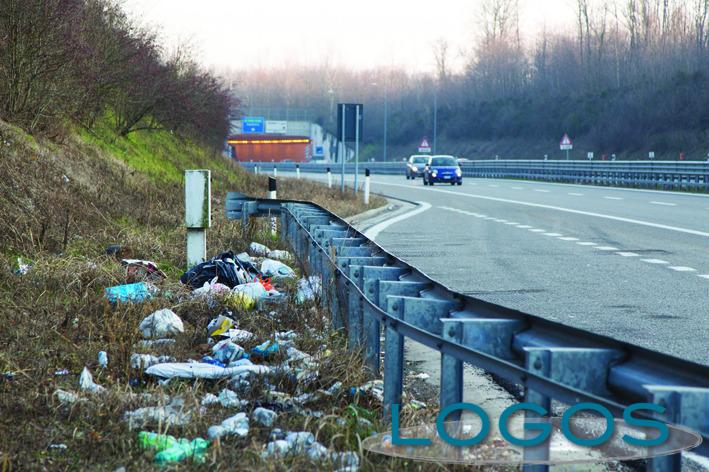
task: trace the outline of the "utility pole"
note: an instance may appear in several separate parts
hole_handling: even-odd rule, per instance
[[[384,94],[384,121],[383,154],[383,161],[387,162],[387,152],[388,130],[388,85],[385,81]]]

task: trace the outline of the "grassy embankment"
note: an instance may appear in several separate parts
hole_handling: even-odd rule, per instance
[[[191,300],[177,281],[185,264],[182,175],[185,168],[210,168],[213,176],[213,227],[208,234],[209,255],[228,249],[243,251],[251,240],[266,242],[274,248],[285,248],[284,243],[266,238],[263,223],[255,221],[244,235],[239,224],[226,221],[223,214],[225,191],[237,190],[254,195],[265,195],[266,178],[248,175],[225,160],[193,144],[175,139],[169,133],[136,134],[118,140],[107,131],[101,135],[76,133],[60,144],[35,138],[10,125],[0,122],[0,260],[0,344],[0,470],[42,469],[57,470],[111,470],[122,465],[133,471],[151,467],[152,457],[138,448],[135,433],[122,418],[125,411],[156,404],[156,396],[149,400],[132,394],[149,392],[182,398],[193,417],[184,427],[149,424],[143,429],[164,432],[187,438],[206,437],[206,429],[236,412],[217,406],[198,414],[200,398],[207,392],[218,393],[227,382],[172,382],[163,387],[129,365],[132,352],[152,352],[136,348],[139,321],[156,309],[170,307],[184,320],[186,328],[175,345],[154,353],[171,355],[181,362],[207,354],[205,324],[223,308],[231,308],[241,328],[253,331],[260,342],[279,330],[298,330],[297,348],[314,355],[319,363],[319,379],[304,391],[330,387],[337,379],[344,383],[343,393],[309,407],[325,411],[324,417],[282,413],[275,425],[285,430],[312,430],[323,444],[337,450],[358,449],[358,438],[378,427],[376,402],[350,397],[344,392],[366,380],[358,355],[347,352],[341,335],[329,331],[328,316],[315,305],[287,305],[273,315],[266,311],[245,311],[228,298],[211,307],[205,301]],[[249,436],[243,439],[229,438],[211,446],[204,469],[313,469],[317,466],[303,457],[267,462],[259,454],[271,431],[252,422]],[[116,258],[105,254],[106,246],[120,243],[123,256],[156,261],[168,276],[158,296],[144,303],[110,306],[103,297],[103,288],[126,282],[125,272]],[[360,202],[313,183],[286,181],[279,188],[279,196],[317,201],[344,217],[365,210]],[[78,377],[85,365],[91,369],[97,382],[108,389],[104,395],[92,396],[78,390]],[[54,394],[58,388],[77,393],[88,400],[63,406]],[[376,463],[364,462],[364,470],[399,468],[405,463],[374,458]],[[246,400],[263,401],[264,385],[256,380]],[[12,273],[18,257],[32,264],[24,276]],[[99,369],[96,357],[99,350],[108,351],[109,368]],[[371,427],[356,418],[373,413]],[[284,378],[278,388],[297,389]],[[383,204],[382,198],[372,198],[371,208]],[[420,414],[405,410],[405,418]],[[250,350],[256,341],[244,344]],[[55,374],[66,368],[68,375]],[[366,409],[352,407],[353,401]]]

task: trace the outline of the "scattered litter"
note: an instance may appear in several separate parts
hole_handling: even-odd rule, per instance
[[[165,308],[156,311],[142,320],[139,326],[144,338],[162,338],[184,332],[184,326],[182,320],[170,308]]]
[[[369,394],[371,395],[380,402],[382,402],[384,393],[383,382],[382,380],[374,380],[366,383],[359,387],[353,387],[350,389],[350,393],[353,397],[358,394]]]
[[[138,342],[137,346],[141,348],[146,349],[158,347],[162,347],[172,345],[176,343],[176,339],[163,338],[165,339],[160,339],[142,340]]]
[[[247,414],[242,412],[223,420],[220,425],[213,425],[208,428],[208,436],[212,439],[216,439],[226,435],[235,435],[241,437],[247,437],[249,430],[249,420]]]
[[[196,438],[191,441],[184,439],[180,439],[176,444],[169,448],[158,452],[155,456],[155,463],[162,464],[176,462],[180,462],[188,458],[197,463],[201,463],[205,461],[206,451],[210,444],[207,440],[200,438]]]
[[[289,443],[282,439],[272,441],[267,444],[266,449],[262,453],[262,458],[266,459],[271,457],[282,458],[287,456],[291,451]]]
[[[213,357],[217,360],[225,365],[229,365],[230,363],[241,359],[248,356],[243,348],[229,339],[226,339],[219,342],[214,346],[212,348]]]
[[[137,281],[146,280],[156,282],[167,278],[166,274],[161,270],[158,267],[154,262],[150,261],[134,259],[122,259],[121,264],[126,267],[126,277],[128,281]]]
[[[122,303],[133,302],[140,302],[151,298],[157,291],[157,287],[145,282],[114,286],[105,288],[105,295],[109,302],[113,304],[120,302]]]
[[[317,275],[316,275],[300,279],[298,282],[296,298],[296,303],[301,304],[309,300],[313,300],[322,295],[322,278]]]
[[[205,283],[211,283],[216,277],[216,282],[232,288],[240,284],[250,282],[262,274],[250,263],[241,261],[234,256],[233,252],[224,252],[208,261],[197,265],[185,272],[180,279],[181,283],[188,285],[195,289],[203,287]]]
[[[430,378],[430,375],[424,372],[422,372],[412,375],[410,375],[411,378],[416,379],[425,380]]]
[[[269,435],[269,441],[273,441],[286,439],[285,438],[285,433],[279,428],[274,428]]]
[[[234,391],[227,389],[223,389],[218,396],[218,400],[221,405],[226,408],[243,408],[247,406],[248,402],[244,400],[239,399],[238,395]]]
[[[85,400],[75,393],[67,391],[61,389],[57,389],[54,394],[59,402],[63,404],[72,404],[82,400]]]
[[[213,405],[219,403],[219,398],[215,395],[211,393],[207,393],[202,399],[200,403],[200,405],[204,406],[208,406]]]
[[[62,369],[60,370],[56,370],[54,373],[55,376],[65,376],[70,374],[70,371],[66,369]]]
[[[359,467],[360,461],[359,457],[357,453],[352,451],[345,452],[334,452],[332,455],[332,460],[336,467],[343,469],[355,470]]]
[[[106,247],[105,252],[107,255],[117,256],[116,257],[120,256],[122,249],[121,245],[117,244],[113,244]]]
[[[259,256],[267,256],[269,252],[271,252],[269,248],[262,244],[256,242],[252,242],[249,247],[249,251],[254,255]]]
[[[253,355],[258,356],[265,359],[271,355],[276,353],[279,349],[279,343],[268,340],[263,343],[253,348],[252,353]]]
[[[241,359],[237,365],[224,368],[204,363],[166,363],[154,365],[148,368],[145,372],[146,374],[164,378],[192,378],[215,379],[235,376],[242,373],[265,374],[269,372],[270,367],[262,365],[254,365],[247,359]]]
[[[256,421],[262,425],[266,427],[271,427],[277,415],[275,411],[265,408],[259,407],[253,411],[253,416]]]
[[[204,356],[201,360],[202,363],[205,363],[221,367],[226,367],[226,365],[220,361],[216,359],[211,356]]]
[[[280,260],[291,260],[292,256],[290,252],[283,250],[272,250],[267,253],[267,257],[271,259]]]
[[[218,317],[210,321],[207,327],[207,329],[209,336],[216,336],[224,334],[235,326],[234,320],[229,317],[223,315],[219,315]]]
[[[124,413],[124,420],[128,422],[130,427],[142,426],[153,423],[164,425],[182,426],[189,423],[191,415],[189,411],[184,411],[184,401],[180,399],[174,399],[169,405],[161,406],[145,407],[130,411]]]
[[[285,441],[288,443],[291,450],[297,453],[301,453],[305,451],[307,447],[308,447],[315,443],[315,437],[312,433],[305,431],[301,431],[299,432],[290,432],[286,434]]]
[[[153,449],[162,450],[167,449],[173,446],[177,443],[177,439],[173,436],[145,431],[138,432],[138,444],[143,449]]]
[[[151,366],[157,364],[162,363],[166,363],[174,361],[174,358],[167,356],[156,356],[149,354],[144,354],[132,353],[130,361],[131,368],[136,369],[146,369]]]
[[[426,403],[414,399],[409,402],[409,404],[414,410],[424,409],[427,407]]]
[[[283,411],[292,411],[294,408],[294,401],[292,397],[286,393],[273,390],[269,390],[265,396],[266,404],[274,406]]]
[[[274,260],[266,258],[268,259],[264,259],[261,265],[261,271],[264,276],[271,277],[276,277],[291,278],[295,277],[295,272],[288,266],[279,261]]]
[[[80,377],[79,383],[81,390],[86,391],[92,393],[99,393],[105,390],[105,388],[97,384],[93,381],[93,377],[88,368],[84,367]]]
[[[106,369],[108,366],[108,356],[106,352],[107,351],[100,351],[98,354],[97,359],[98,357],[98,363],[101,368]]]
[[[51,449],[66,450],[68,449],[68,446],[65,444],[62,443],[58,444],[52,444],[48,447]]]
[[[31,269],[32,265],[31,263],[24,260],[20,257],[18,257],[16,261],[16,266],[13,271],[14,274],[19,275],[24,275]]]
[[[256,337],[252,332],[244,330],[238,329],[229,329],[224,335],[230,337],[228,338],[237,343],[242,343],[247,342]]]
[[[321,462],[327,460],[330,455],[330,451],[325,446],[318,442],[311,444],[306,451],[306,455],[314,462]]]

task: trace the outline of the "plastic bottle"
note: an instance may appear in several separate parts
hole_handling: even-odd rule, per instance
[[[138,432],[138,441],[141,448],[146,449],[152,448],[160,451],[166,449],[173,447],[177,442],[176,438],[168,435],[145,431]]]
[[[108,357],[106,351],[100,351],[98,354],[98,362],[101,368],[105,368],[104,369],[108,367]]]
[[[162,464],[170,462],[178,462],[191,457],[193,462],[204,462],[207,449],[210,443],[206,440],[201,438],[197,438],[191,441],[185,439],[181,439],[174,445],[168,449],[158,452],[155,457],[155,461],[159,464]]]

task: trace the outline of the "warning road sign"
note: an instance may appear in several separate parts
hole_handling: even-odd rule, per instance
[[[430,153],[431,151],[431,147],[429,143],[428,142],[427,138],[423,138],[418,148],[418,152],[423,153]]]
[[[562,138],[560,142],[560,149],[563,150],[570,150],[574,147],[572,141],[566,133],[565,133]]]

